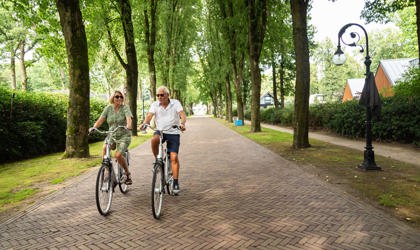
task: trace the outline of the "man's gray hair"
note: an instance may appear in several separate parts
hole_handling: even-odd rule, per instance
[[[169,89],[165,86],[161,86],[157,89],[157,93],[158,92],[161,90],[165,91],[163,92],[169,95],[170,94]]]

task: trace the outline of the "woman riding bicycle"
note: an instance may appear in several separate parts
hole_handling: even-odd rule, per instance
[[[126,160],[123,156],[123,154],[128,148],[131,142],[132,116],[130,108],[126,105],[124,105],[124,97],[121,91],[115,91],[113,95],[109,99],[110,104],[104,109],[99,119],[95,123],[93,127],[89,129],[89,133],[90,132],[98,128],[106,121],[109,126],[109,130],[113,130],[119,126],[125,126],[127,130],[122,129],[117,131],[112,138],[112,145],[116,144],[116,150],[115,157],[120,165],[124,168],[126,174],[126,178],[125,182],[128,186],[132,184],[131,173],[129,172]],[[105,143],[103,149],[102,157],[104,157],[106,149]]]

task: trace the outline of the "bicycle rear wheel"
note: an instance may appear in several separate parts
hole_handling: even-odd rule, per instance
[[[155,219],[159,219],[161,215],[162,209],[163,198],[164,190],[164,186],[163,181],[164,175],[163,170],[161,165],[157,163],[155,163],[153,172],[151,196],[152,207],[153,215]]]
[[[96,202],[97,208],[100,214],[105,216],[109,213],[112,201],[113,191],[113,185],[111,175],[110,167],[103,163],[99,170],[97,177],[96,184]]]

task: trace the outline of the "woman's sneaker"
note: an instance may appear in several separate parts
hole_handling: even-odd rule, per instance
[[[125,184],[128,185],[132,185],[133,182],[131,178],[131,174],[130,174],[126,175],[126,177]]]

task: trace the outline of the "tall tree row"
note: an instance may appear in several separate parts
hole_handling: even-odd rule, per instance
[[[161,28],[158,34],[159,38],[159,51],[157,52],[159,59],[159,67],[162,85],[167,85],[171,91],[171,96],[182,101],[184,103],[188,97],[184,92],[187,90],[188,81],[188,77],[191,73],[192,55],[192,48],[197,35],[197,24],[200,13],[201,7],[200,3],[192,0],[182,1],[167,0],[161,2],[160,23]]]
[[[246,19],[244,19],[246,11],[246,5],[242,4],[242,2],[235,1],[235,5],[232,0],[226,1],[218,0],[218,5],[222,20],[221,24],[223,28],[222,31],[227,44],[229,45],[231,76],[233,80],[235,90],[238,119],[244,120],[244,102],[242,95],[244,75],[245,57],[247,52],[246,50],[248,43],[246,37],[247,31],[246,23]]]
[[[274,100],[274,104],[275,108],[285,108],[285,96],[292,94],[294,88],[295,66],[294,49],[292,37],[292,31],[290,7],[289,2],[287,1],[280,3],[271,1],[269,4],[269,9],[266,33],[264,40],[264,45],[262,55],[262,64],[271,67],[272,71],[271,77],[272,85],[272,93]]]
[[[308,120],[311,71],[309,62],[308,13],[310,0],[273,1],[205,0],[200,1],[156,0],[145,1],[135,0],[87,1],[80,5],[80,1],[74,0],[70,1],[56,0],[55,5],[46,0],[0,0],[0,11],[4,19],[0,24],[0,45],[2,68],[7,62],[10,79],[7,85],[14,89],[30,90],[39,86],[31,81],[31,62],[26,57],[29,49],[33,49],[33,60],[47,65],[49,78],[55,80],[42,88],[70,90],[66,155],[70,157],[88,155],[85,132],[88,126],[87,102],[90,92],[110,94],[114,89],[125,89],[131,110],[135,116],[134,129],[137,122],[138,85],[149,79],[144,87],[150,89],[154,99],[157,86],[166,85],[170,88],[172,97],[179,99],[191,110],[193,101],[212,102],[213,114],[231,121],[236,107],[238,119],[244,120],[251,107],[251,132],[261,131],[259,102],[261,91],[261,70],[271,69],[271,90],[274,95],[276,107],[284,107],[284,96],[292,92],[294,78],[294,148],[308,147]],[[335,95],[341,87],[329,83],[341,81],[340,77],[354,74],[358,69],[335,71],[328,70],[328,56],[333,45],[326,43],[314,55],[320,60],[316,63],[324,69],[322,77],[313,88]],[[390,12],[418,6],[418,1],[402,1],[366,1],[364,16],[371,20],[382,20]],[[373,46],[372,53],[378,59],[399,45],[395,43],[391,49],[381,45]],[[413,38],[403,35],[408,40],[402,44],[411,44]],[[403,49],[391,55],[406,55]],[[6,82],[0,78],[2,86]],[[373,40],[382,41],[381,37]]]

